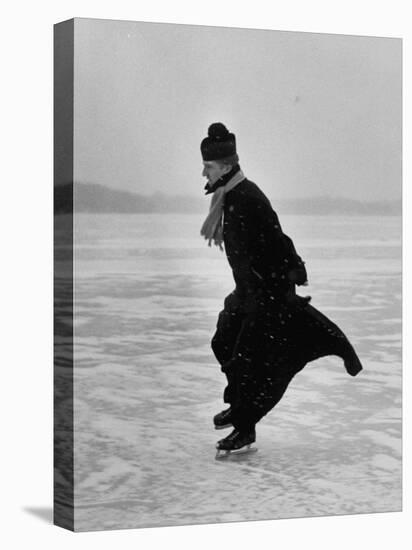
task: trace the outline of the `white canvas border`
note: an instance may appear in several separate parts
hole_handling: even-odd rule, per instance
[[[256,2],[243,6],[233,1],[225,2],[154,1],[150,2],[117,1],[61,0],[60,2],[44,1],[40,4],[18,1],[9,5],[3,14],[2,50],[5,58],[2,90],[5,125],[3,192],[1,226],[4,239],[2,301],[6,329],[2,357],[4,380],[2,385],[3,455],[3,537],[14,541],[14,547],[28,547],[34,539],[41,540],[43,548],[88,547],[90,543],[109,548],[114,546],[153,548],[157,547],[188,548],[194,545],[201,548],[234,546],[241,548],[264,544],[290,548],[361,548],[366,545],[379,549],[389,547],[406,548],[406,534],[410,518],[408,476],[410,461],[407,453],[404,467],[406,491],[403,514],[383,514],[214,525],[73,534],[64,531],[38,518],[52,505],[52,153],[52,24],[74,16],[287,30],[403,37],[405,66],[404,99],[411,96],[410,73],[411,33],[406,2],[347,1],[343,3],[322,1]],[[407,347],[409,328],[407,305],[409,301],[409,260],[408,242],[404,240],[405,256],[404,287],[404,365],[408,365],[409,353]],[[406,123],[410,109],[404,105],[405,160],[411,157],[410,137]],[[404,185],[404,235],[410,233],[408,218],[410,209],[408,189]],[[404,448],[409,447],[408,431],[410,412],[405,398]],[[404,368],[404,388],[410,387],[410,377]],[[405,164],[404,181],[409,181],[409,169]],[[30,513],[27,509],[38,509],[38,514]]]

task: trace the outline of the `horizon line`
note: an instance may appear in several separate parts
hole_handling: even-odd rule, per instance
[[[157,190],[150,193],[142,191],[133,191],[129,189],[111,187],[104,184],[93,182],[73,182],[73,185],[97,186],[102,187],[111,191],[122,193],[127,193],[144,196],[149,198],[157,194],[169,197],[183,197],[187,198],[198,199],[206,197],[204,193],[200,194],[174,193],[174,194],[166,192],[162,190]],[[340,200],[344,200],[357,202],[378,203],[390,201],[391,202],[402,202],[403,197],[401,196],[392,198],[366,199],[355,198],[348,196],[338,195],[340,196],[335,196],[328,194],[317,194],[319,195],[294,197],[280,197],[275,199],[279,201],[299,201],[319,199]],[[265,193],[268,197],[271,200],[275,198]],[[67,185],[71,182],[67,182],[59,185]]]

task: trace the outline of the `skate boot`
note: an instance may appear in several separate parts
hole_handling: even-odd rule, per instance
[[[236,429],[235,429],[225,438],[219,441],[216,445],[217,451],[216,458],[222,458],[234,454],[238,454],[257,451],[257,448],[250,446],[256,441],[256,433],[254,428],[250,430],[242,432]]]
[[[214,416],[213,420],[215,428],[216,429],[222,429],[233,426],[232,425],[232,423],[230,415],[231,415],[231,407],[229,407],[229,408],[222,411],[221,412]]]

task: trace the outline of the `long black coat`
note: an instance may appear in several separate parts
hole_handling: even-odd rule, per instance
[[[289,281],[288,274],[290,270],[291,254],[290,240],[283,232],[278,217],[267,198],[255,183],[245,179],[225,195],[223,232],[226,255],[232,270],[238,293],[242,295],[258,295],[266,292],[280,298],[292,290],[293,284]]]
[[[245,179],[225,195],[223,233],[225,250],[233,275],[236,286],[234,291],[224,300],[224,309],[220,312],[216,332],[212,340],[212,348],[229,382],[224,392],[224,401],[231,404],[235,428],[249,429],[274,407],[281,398],[293,376],[309,362],[326,355],[338,355],[344,360],[347,371],[354,376],[362,368],[353,347],[338,326],[308,303],[308,299],[296,296],[294,283],[290,279],[291,264],[295,261],[293,244],[283,232],[278,217],[267,198],[255,183]]]

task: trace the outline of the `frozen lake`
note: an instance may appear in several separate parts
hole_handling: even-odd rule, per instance
[[[77,214],[75,220],[75,530],[109,529],[393,511],[401,510],[401,219],[394,217],[281,216],[282,229],[291,236],[308,269],[309,286],[298,291],[312,296],[312,304],[340,326],[354,345],[365,368],[355,379],[348,376],[338,357],[328,357],[309,364],[293,381],[281,402],[257,425],[257,453],[215,461],[215,442],[229,432],[213,430],[212,416],[227,406],[221,401],[225,381],[209,345],[224,298],[235,286],[224,254],[199,237],[202,215],[105,215]]]

